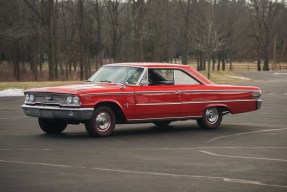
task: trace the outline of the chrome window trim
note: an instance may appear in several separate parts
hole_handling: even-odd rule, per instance
[[[144,86],[146,85],[142,85],[140,84],[142,80],[146,73],[147,73],[147,78],[148,76],[148,68],[144,68],[144,70],[141,75],[137,83],[135,84],[138,86]],[[147,85],[148,85],[148,84],[147,83]]]
[[[173,70],[173,80],[174,84],[172,85],[192,85],[205,84],[197,78],[195,77],[187,71],[183,69],[179,68],[170,68],[162,67],[164,68],[158,67],[146,67],[148,73],[148,70]],[[175,72],[176,70],[181,71],[186,74],[192,78],[196,81],[199,83],[197,84],[177,84],[175,80],[176,76],[175,77]],[[163,86],[165,85],[160,85]]]

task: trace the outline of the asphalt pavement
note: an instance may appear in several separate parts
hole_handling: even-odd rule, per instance
[[[247,113],[224,116],[221,127],[216,130],[203,130],[198,127],[195,121],[185,121],[175,122],[164,129],[160,129],[151,124],[118,125],[113,136],[106,138],[91,138],[87,136],[83,125],[71,125],[60,135],[46,135],[39,128],[36,118],[25,116],[20,107],[25,97],[0,97],[0,191],[6,192],[27,191],[31,192],[52,191],[70,192],[101,191],[121,191],[126,192],[143,191],[154,192],[181,191],[210,191],[214,192],[235,191],[241,192],[256,191],[260,192],[287,191],[287,75],[283,73],[277,74],[270,72],[258,73],[250,72],[241,74],[256,80],[246,83],[239,83],[243,85],[253,85],[261,87],[263,91],[263,105],[261,110]]]

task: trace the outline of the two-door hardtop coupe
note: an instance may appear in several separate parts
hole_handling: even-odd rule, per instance
[[[149,122],[153,123],[157,126],[168,126],[172,121],[182,120],[195,119],[201,128],[210,129],[215,129],[221,124],[222,116],[228,113],[234,114],[252,111],[260,109],[262,102],[260,98],[261,94],[260,88],[247,86],[217,85],[213,83],[195,70],[186,65],[155,63],[121,63],[117,64],[111,64],[103,66],[83,84],[40,88],[34,88],[25,90],[25,103],[21,106],[27,116],[38,117],[39,126],[44,132],[54,134],[61,133],[67,126],[67,124],[77,124],[81,123],[85,124],[87,132],[90,136],[107,136],[113,133],[116,124],[135,123],[144,123]]]

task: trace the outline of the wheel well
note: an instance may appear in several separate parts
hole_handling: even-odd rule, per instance
[[[98,103],[94,108],[96,108],[100,106],[107,106],[111,108],[114,112],[116,117],[116,123],[124,123],[126,122],[126,118],[122,110],[118,105],[118,104],[111,102],[100,102],[102,103]]]
[[[224,106],[214,106],[216,107],[221,111],[223,115],[230,113],[231,113],[230,109]]]
[[[215,107],[219,109],[222,113],[224,115],[229,114],[227,113],[231,113],[231,111],[227,106],[217,105],[210,105],[211,106],[207,106],[205,109],[209,108],[210,107]]]

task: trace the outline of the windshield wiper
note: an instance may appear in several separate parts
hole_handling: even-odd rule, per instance
[[[112,81],[106,80],[102,80],[99,82],[106,83],[112,83]]]

